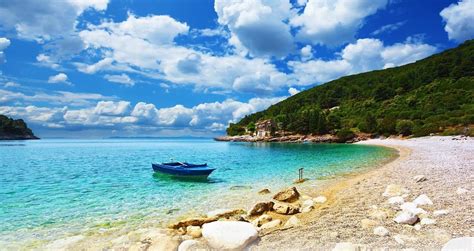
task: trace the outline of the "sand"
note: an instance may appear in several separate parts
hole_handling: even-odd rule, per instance
[[[337,243],[348,242],[372,248],[380,248],[403,249],[407,248],[426,249],[440,249],[449,239],[465,236],[474,236],[474,199],[473,195],[474,175],[474,139],[457,137],[426,137],[410,139],[373,139],[357,143],[390,147],[398,150],[400,157],[380,167],[355,175],[350,175],[330,182],[323,188],[305,192],[313,196],[321,194],[328,196],[328,201],[311,212],[297,215],[302,222],[299,226],[263,234],[259,242],[250,249],[255,250],[326,250],[334,248]],[[410,191],[405,193],[404,201],[412,201],[421,194],[426,194],[434,204],[419,206],[428,212],[420,217],[436,220],[435,224],[417,226],[396,223],[393,219],[399,211],[399,206],[389,205],[387,197],[382,196],[388,184],[400,185]],[[374,234],[373,229],[378,226],[382,226],[389,230],[389,235],[381,237]],[[372,212],[385,212],[387,217],[377,219],[373,217]],[[447,210],[448,214],[436,217],[433,213],[437,210]],[[417,182],[413,179],[418,175],[423,175],[427,181]],[[364,228],[361,223],[362,219],[374,225]]]

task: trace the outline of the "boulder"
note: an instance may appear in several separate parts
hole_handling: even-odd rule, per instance
[[[376,224],[377,226],[377,222],[373,220],[367,219],[363,219],[362,221],[361,219],[361,224],[362,228],[367,229],[369,229],[375,226]]]
[[[291,216],[285,224],[284,226],[285,228],[290,227],[294,227],[299,225],[300,223],[299,219],[294,215],[292,216]]]
[[[408,224],[412,225],[415,224],[418,220],[419,219],[417,215],[410,212],[405,211],[401,211],[395,218],[394,221],[400,224]]]
[[[422,194],[418,196],[413,202],[414,204],[418,206],[423,205],[432,205],[433,203],[426,194]]]
[[[262,194],[261,195],[272,193],[271,192],[270,190],[265,188],[265,189],[260,190],[258,193],[258,194]]]
[[[422,218],[420,222],[421,225],[431,225],[436,224],[436,220],[428,218]]]
[[[169,228],[174,229],[186,228],[189,226],[202,226],[203,224],[212,222],[217,220],[217,218],[192,218],[184,220],[183,220],[169,226]]]
[[[263,214],[253,221],[252,222],[253,225],[257,227],[259,227],[266,223],[270,222],[271,220],[272,222],[272,217],[270,215],[264,214]]]
[[[206,250],[203,244],[195,240],[185,240],[179,245],[178,250],[179,251],[189,251],[202,250]]]
[[[202,236],[202,231],[200,227],[198,226],[188,226],[186,229],[186,234],[194,238],[198,238]]]
[[[227,219],[232,217],[237,216],[244,214],[245,214],[245,210],[241,209],[218,209],[207,213],[207,217],[210,218],[227,218]]]
[[[436,217],[447,215],[449,212],[448,210],[437,210],[433,212],[433,215]]]
[[[292,202],[298,200],[298,199],[300,195],[296,188],[297,187],[291,187],[279,192],[273,196],[273,199],[283,202]]]
[[[388,203],[392,205],[401,205],[405,202],[403,197],[399,196],[394,196],[396,197],[391,197],[388,199]]]
[[[315,198],[312,200],[316,203],[322,204],[326,202],[327,200],[328,199],[324,196],[319,196]]]
[[[212,248],[219,250],[241,250],[250,244],[258,238],[258,233],[255,227],[250,223],[243,222],[237,221],[218,221],[209,223],[203,225],[202,233],[204,238]]]
[[[457,194],[460,195],[464,194],[468,192],[468,190],[461,187],[458,187],[456,191]]]
[[[278,219],[271,221],[264,224],[260,226],[259,230],[263,230],[272,229],[278,227],[282,224],[282,221]]]
[[[399,185],[391,184],[387,186],[383,194],[381,194],[385,197],[389,197],[400,196],[409,192],[407,189]]]
[[[300,212],[300,208],[294,205],[285,203],[275,203],[273,206],[273,210],[277,213],[285,215],[292,215]]]
[[[373,233],[376,235],[384,237],[382,236],[388,236],[389,234],[389,230],[382,226],[379,226],[375,228],[374,229]]]
[[[268,202],[260,202],[254,205],[254,207],[248,212],[249,216],[253,216],[260,215],[268,211],[271,211],[274,205],[274,202],[270,202],[272,201]]]
[[[451,239],[442,247],[441,251],[470,251],[474,250],[474,237],[461,237],[459,238]]]
[[[418,183],[428,180],[427,179],[424,175],[417,175],[413,177],[414,181]]]

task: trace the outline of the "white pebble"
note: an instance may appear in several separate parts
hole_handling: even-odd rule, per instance
[[[375,235],[382,236],[388,236],[389,234],[389,230],[382,226],[381,226],[374,228],[374,231],[373,231]]]
[[[429,225],[436,224],[436,220],[428,218],[422,218],[420,222],[421,225]]]
[[[426,194],[422,194],[420,195],[412,202],[418,206],[421,205],[432,205],[433,203]]]
[[[394,205],[400,205],[404,203],[405,202],[403,197],[399,196],[394,196],[396,197],[392,197],[388,199],[388,203]]]
[[[433,212],[433,214],[435,217],[447,215],[449,212],[448,210],[437,210]]]
[[[325,203],[327,200],[328,199],[324,196],[319,196],[317,197],[312,200],[316,203]]]
[[[456,192],[459,196],[460,195],[464,194],[468,192],[468,190],[461,187],[458,187]]]

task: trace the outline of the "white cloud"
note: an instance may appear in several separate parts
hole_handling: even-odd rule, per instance
[[[15,82],[10,81],[6,83],[5,82],[4,87],[20,87],[21,85]]]
[[[306,4],[303,13],[292,18],[290,22],[292,26],[300,28],[296,36],[298,40],[308,42],[315,44],[321,44],[333,46],[340,45],[353,39],[356,32],[363,24],[364,18],[373,14],[386,6],[388,0],[309,0]]]
[[[0,63],[4,63],[6,62],[3,50],[7,48],[10,44],[11,43],[9,39],[1,37],[0,38]]]
[[[444,28],[447,33],[450,40],[455,40],[459,42],[474,38],[474,0],[461,0],[456,4],[452,4],[441,11],[440,14],[446,24]]]
[[[340,52],[340,58],[326,61],[319,59],[310,60],[306,62],[294,61],[288,62],[288,66],[293,70],[293,78],[297,80],[297,84],[302,85],[309,85],[317,83],[323,83],[346,75],[369,71],[378,69],[398,66],[414,62],[433,54],[437,51],[436,47],[408,39],[403,43],[399,43],[389,46],[385,46],[382,41],[375,39],[358,39],[355,43],[349,44]]]
[[[291,8],[291,4],[286,0],[281,1],[265,0],[242,0],[236,1],[216,0],[214,6],[218,16],[218,22],[222,25],[226,25],[232,33],[230,41],[238,50],[246,49],[254,56],[272,56],[281,57],[285,56],[292,50],[293,44],[293,38],[290,32],[290,28],[288,24],[284,22],[292,15]]]
[[[27,105],[37,102],[45,102],[51,105],[58,105],[65,106],[63,105],[74,106],[89,106],[98,101],[99,100],[112,100],[116,97],[105,96],[100,94],[94,93],[75,93],[63,91],[55,91],[47,93],[40,92],[29,95],[19,92],[14,92],[0,89],[0,103],[18,102],[22,104]]]
[[[124,74],[119,74],[121,75],[105,75],[104,78],[110,82],[112,82],[122,84],[128,86],[133,86],[135,83],[128,75]]]
[[[88,74],[94,74],[102,70],[110,68],[113,62],[113,59],[111,58],[105,58],[101,60],[94,64],[89,65],[81,63],[76,63],[76,67],[77,66],[79,71]]]
[[[99,102],[98,102],[94,110],[95,113],[99,115],[108,115],[112,116],[119,115],[124,115],[130,108],[130,102],[124,101],[120,101],[116,102],[112,101],[101,101]]]
[[[56,75],[54,75],[49,77],[48,82],[48,83],[52,83],[54,84],[59,83],[63,83],[71,85],[70,84],[70,82],[68,80],[68,76],[64,73],[60,73]]]
[[[51,59],[51,57],[42,53],[36,57],[36,59],[40,65],[50,68],[55,69],[59,69],[60,67],[60,65],[55,62],[55,61]]]
[[[307,45],[302,48],[301,48],[300,52],[301,56],[301,59],[304,61],[311,59],[313,56],[312,47],[311,45]]]
[[[399,29],[402,26],[406,24],[406,21],[401,21],[396,23],[390,24],[389,24],[382,26],[378,29],[372,32],[371,35],[375,36],[384,33],[390,33],[394,31]]]
[[[288,89],[288,93],[292,96],[297,94],[301,91],[293,87],[292,87]]]

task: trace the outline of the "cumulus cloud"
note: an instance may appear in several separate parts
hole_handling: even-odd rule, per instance
[[[307,45],[302,48],[301,48],[300,52],[301,56],[301,59],[304,61],[311,59],[313,56],[312,50],[312,46],[311,45]]]
[[[116,102],[112,101],[101,101],[99,102],[98,102],[94,110],[95,113],[99,115],[108,115],[112,116],[119,115],[123,115],[130,110],[130,102],[124,101],[120,101]]]
[[[299,41],[310,42],[314,44],[320,44],[334,46],[340,45],[346,42],[350,42],[359,28],[363,25],[364,18],[373,14],[387,5],[388,0],[353,0],[349,1],[345,0],[309,0],[306,4],[303,13],[292,18],[290,22],[292,26],[299,28],[296,36]]]
[[[14,92],[0,89],[0,104],[4,103],[5,104],[13,102],[20,102],[23,104],[30,104],[38,102],[45,102],[51,105],[58,105],[62,106],[66,105],[71,106],[89,106],[100,100],[114,100],[116,97],[106,96],[95,93],[76,93],[64,91],[55,91],[47,93],[41,92],[35,93],[30,95],[20,92]]]
[[[452,4],[441,11],[440,14],[446,24],[444,28],[447,33],[450,40],[454,40],[458,42],[462,42],[466,40],[474,38],[474,0],[461,0],[456,4]]]
[[[108,74],[103,77],[110,82],[112,82],[122,84],[128,86],[132,86],[136,83],[126,74],[114,75],[108,75]]]
[[[96,63],[89,65],[82,63],[76,63],[76,67],[77,66],[79,71],[88,74],[94,74],[102,70],[110,68],[113,62],[113,59],[111,58],[104,58]]]
[[[70,82],[68,80],[68,76],[64,73],[60,73],[56,75],[54,75],[49,77],[48,82],[49,83],[57,84],[58,83],[70,84]]]
[[[288,89],[288,93],[292,96],[297,94],[301,91],[293,87],[292,87]]]
[[[0,38],[0,63],[4,63],[6,62],[3,50],[7,48],[10,44],[11,43],[9,39],[1,37]]]
[[[332,60],[327,60],[316,59],[305,62],[295,61],[291,61],[287,64],[293,71],[294,79],[297,79],[297,83],[301,85],[308,85],[316,83],[323,83],[345,75],[398,66],[414,62],[418,60],[434,54],[438,49],[433,46],[409,39],[403,43],[397,43],[386,47],[381,40],[375,39],[358,39],[355,43],[349,44],[339,53],[340,57]]]
[[[230,29],[232,36],[230,43],[234,45],[237,49],[246,49],[251,55],[258,56],[272,56],[281,57],[285,56],[292,50],[293,44],[293,38],[290,32],[290,26],[283,21],[290,19],[291,13],[291,5],[288,0],[282,1],[262,0],[254,1],[244,0],[236,1],[216,0],[214,8],[218,16],[218,21],[221,25],[225,25]]]

